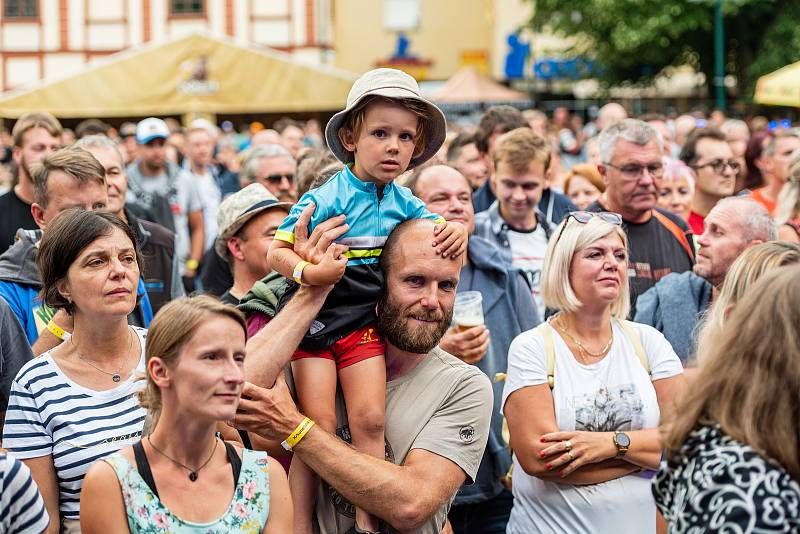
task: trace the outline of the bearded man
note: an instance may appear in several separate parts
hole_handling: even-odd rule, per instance
[[[385,418],[386,462],[348,447],[349,429],[342,399],[337,399],[337,435],[331,434],[314,424],[299,441],[292,439],[294,454],[321,477],[314,516],[321,534],[345,534],[353,531],[355,506],[383,520],[392,529],[404,532],[439,534],[445,524],[448,509],[461,483],[474,481],[487,440],[493,404],[491,385],[484,373],[438,348],[438,343],[450,325],[463,257],[455,260],[438,256],[431,244],[434,224],[427,220],[412,220],[397,226],[384,245],[381,262],[385,277],[385,295],[379,305],[378,328],[387,341]],[[261,386],[271,385],[312,322],[327,294],[325,288],[304,286],[270,323],[248,342],[247,379]],[[304,417],[296,408],[282,379],[269,389],[246,383],[235,425],[268,440],[285,440],[304,424]]]

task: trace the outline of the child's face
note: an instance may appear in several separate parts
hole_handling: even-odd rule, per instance
[[[355,144],[343,141],[344,148],[354,153],[353,173],[362,180],[384,185],[391,182],[406,170],[414,153],[416,132],[419,118],[412,112],[400,105],[385,101],[379,101],[371,104],[366,108],[362,129]]]

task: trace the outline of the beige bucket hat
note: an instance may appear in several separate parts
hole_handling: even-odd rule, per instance
[[[224,199],[218,208],[217,217],[219,233],[215,243],[215,251],[223,258],[229,258],[229,252],[227,246],[227,240],[234,235],[255,216],[268,209],[279,207],[288,213],[292,206],[292,202],[281,202],[260,183],[253,183]]]
[[[380,68],[366,72],[353,85],[348,95],[346,108],[333,116],[327,124],[325,131],[327,145],[335,156],[345,164],[353,162],[354,158],[352,153],[346,150],[339,139],[338,132],[345,120],[346,115],[366,97],[374,95],[390,98],[414,99],[425,105],[428,109],[428,118],[425,122],[426,136],[428,140],[428,144],[424,152],[411,160],[410,167],[416,167],[433,157],[441,147],[446,137],[446,122],[443,112],[434,104],[421,96],[419,87],[415,79],[403,71],[387,68]]]

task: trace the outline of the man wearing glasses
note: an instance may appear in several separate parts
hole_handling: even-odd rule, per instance
[[[254,182],[260,183],[265,187],[281,202],[297,202],[297,191],[295,178],[296,162],[289,152],[284,147],[274,144],[269,144],[256,147],[247,160],[245,166],[245,177],[249,183]]]
[[[590,211],[607,211],[620,213],[629,241],[629,275],[633,315],[637,298],[664,276],[672,272],[682,272],[691,270],[694,262],[694,252],[691,233],[686,223],[676,216],[656,208],[656,203],[660,180],[663,174],[663,146],[659,135],[653,127],[640,120],[626,119],[603,130],[598,139],[601,161],[598,168],[606,184],[606,190],[602,199],[586,208]]]
[[[695,129],[689,136],[680,153],[680,159],[693,170],[696,185],[692,201],[688,223],[694,235],[701,235],[704,230],[704,224],[705,218],[718,201],[734,194],[737,177],[741,169],[740,163],[735,159],[732,150],[723,133],[715,128]]]

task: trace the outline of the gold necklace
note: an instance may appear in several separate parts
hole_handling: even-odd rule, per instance
[[[565,326],[559,324],[563,321],[563,316],[559,315],[553,322],[558,330],[568,337],[579,349],[584,356],[595,358],[600,358],[606,355],[609,351],[613,342],[613,326],[612,328],[611,335],[607,343],[599,353],[594,353],[588,350],[581,341],[569,333]],[[555,323],[557,319],[558,323]]]

